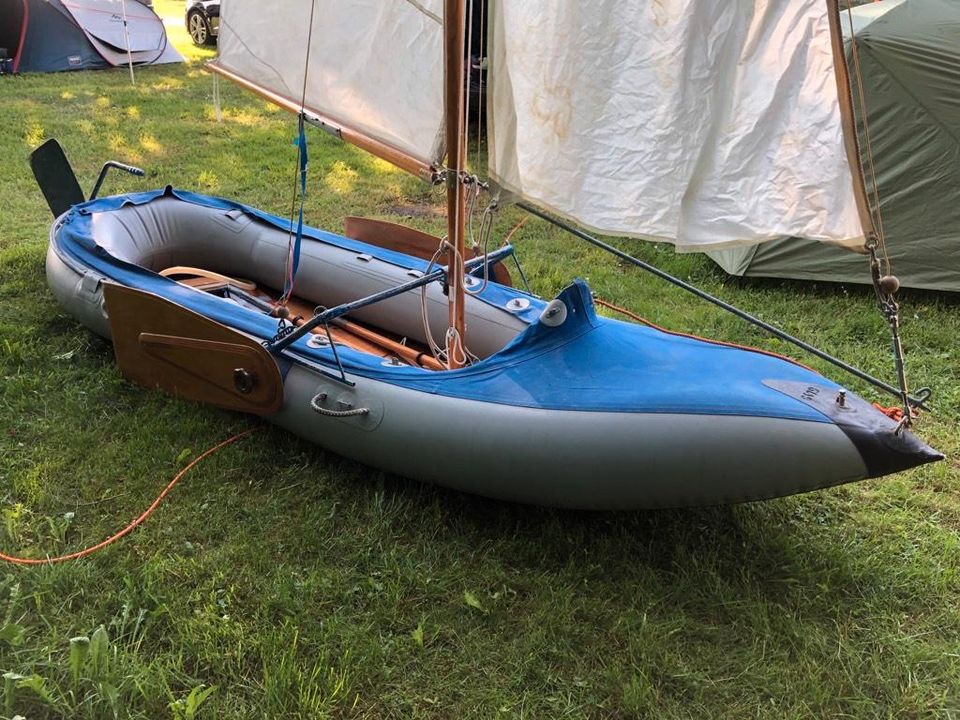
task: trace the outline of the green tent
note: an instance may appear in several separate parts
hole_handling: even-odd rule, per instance
[[[888,253],[892,270],[906,287],[960,291],[960,0],[884,0],[853,9],[856,41],[859,54]],[[824,281],[870,283],[867,257],[805,239],[785,238],[763,244],[708,253],[720,266],[733,275],[791,278]],[[845,32],[850,32],[846,12],[842,13]]]

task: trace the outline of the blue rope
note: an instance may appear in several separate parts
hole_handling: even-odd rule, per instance
[[[284,290],[282,298],[285,302],[292,294],[294,281],[298,269],[303,235],[304,215],[304,206],[306,190],[308,159],[307,143],[304,118],[302,113],[299,119],[298,135],[292,143],[298,147],[300,175],[300,196],[299,215],[293,249],[292,265],[290,274],[285,280]]]

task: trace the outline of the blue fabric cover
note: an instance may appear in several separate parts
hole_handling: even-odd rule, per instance
[[[349,373],[433,394],[522,407],[561,410],[728,415],[784,418],[831,422],[824,414],[762,384],[765,379],[791,380],[836,389],[840,386],[801,366],[763,354],[668,334],[648,327],[596,316],[588,286],[578,279],[558,296],[568,308],[567,320],[559,327],[548,327],[537,320],[546,303],[517,290],[491,283],[480,297],[499,306],[512,297],[527,297],[532,307],[521,315],[530,326],[498,353],[474,365],[453,371],[439,372],[413,367],[385,367],[379,359],[345,347],[339,350],[341,361]],[[82,266],[89,267],[119,283],[160,295],[214,320],[264,340],[274,336],[277,321],[209,294],[199,293],[141,267],[117,260],[94,242],[90,229],[90,213],[112,211],[128,203],[148,203],[163,194],[164,190],[98,199],[73,208],[56,235],[57,249]],[[365,252],[398,266],[424,270],[425,261],[306,227],[303,242],[324,242]],[[287,231],[291,222],[227,200],[180,191],[167,190],[183,201],[226,210],[238,209]],[[290,351],[336,370],[330,348],[309,348],[304,339],[291,346]]]

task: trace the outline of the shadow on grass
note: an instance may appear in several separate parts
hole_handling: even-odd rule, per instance
[[[338,502],[321,493],[354,498],[370,535],[406,554],[414,565],[464,561],[470,568],[468,574],[483,579],[491,567],[499,574],[581,586],[586,596],[602,593],[628,605],[632,595],[647,594],[655,587],[668,594],[692,593],[702,605],[763,601],[794,610],[804,597],[827,610],[849,603],[855,597],[874,594],[889,583],[861,546],[843,542],[847,512],[842,506],[848,492],[842,488],[795,498],[729,506],[623,512],[594,512],[540,508],[487,499],[384,474],[315,449],[306,453],[319,465],[333,466],[334,486],[298,487],[298,501],[330,507]],[[299,550],[310,556],[310,547]]]

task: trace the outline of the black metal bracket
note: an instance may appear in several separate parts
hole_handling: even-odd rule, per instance
[[[143,169],[130,165],[111,160],[107,162],[103,165],[97,180],[89,197],[90,201],[96,198],[109,170],[114,168],[138,177],[145,177],[145,172]]]

